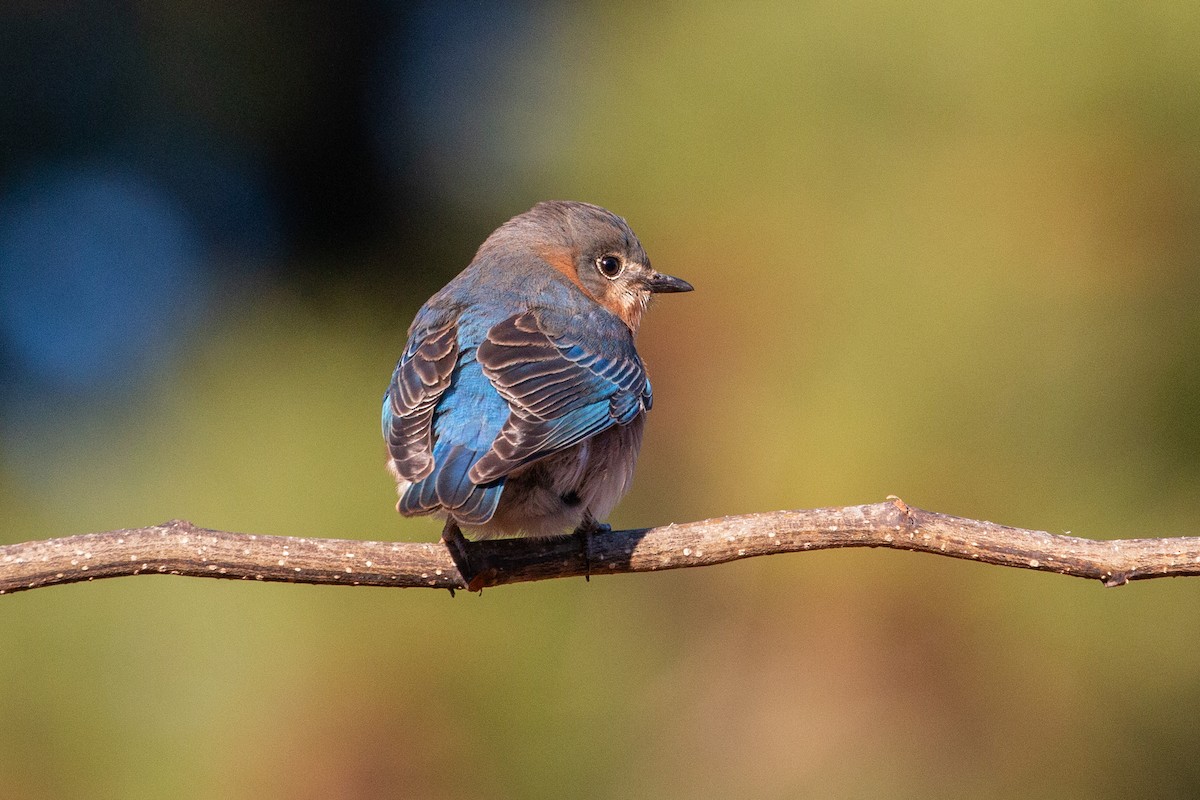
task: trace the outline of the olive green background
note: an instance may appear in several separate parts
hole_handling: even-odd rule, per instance
[[[462,187],[478,236],[542,198],[585,199],[627,217],[659,269],[694,282],[696,293],[658,299],[639,337],[656,393],[634,489],[609,521],[634,527],[754,511],[877,502],[892,493],[929,510],[1097,538],[1194,534],[1200,490],[1200,12],[1185,2],[649,4],[612,2],[545,10],[547,36],[513,65],[510,99],[480,123],[480,136],[506,136],[516,165],[504,187]],[[1195,797],[1200,790],[1200,583],[1178,578],[1106,590],[1096,583],[903,552],[850,551],[781,556],[707,569],[516,585],[474,595],[137,577],[0,597],[0,798],[658,797],[1049,798]],[[273,289],[228,306],[172,367],[147,378],[136,406],[94,414],[85,453],[71,424],[45,425],[27,481],[0,472],[1,541],[11,542],[186,518],[205,526],[254,533],[419,540],[437,536],[436,522],[397,518],[378,431],[378,403],[414,312],[432,287],[463,267],[480,238],[461,239],[409,295],[381,298],[346,292],[319,301]],[[344,255],[403,265],[436,255],[379,250]]]

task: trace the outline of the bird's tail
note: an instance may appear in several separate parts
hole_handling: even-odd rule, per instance
[[[482,484],[472,483],[468,476],[471,466],[484,454],[459,444],[439,442],[433,448],[434,468],[428,476],[408,486],[400,497],[397,508],[400,513],[409,516],[443,512],[464,526],[481,526],[490,521],[498,505],[506,479],[502,477],[494,481]]]

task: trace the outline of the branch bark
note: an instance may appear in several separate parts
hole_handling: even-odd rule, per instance
[[[0,594],[60,584],[123,576],[153,574],[317,584],[478,589],[516,582],[706,566],[763,555],[847,547],[887,547],[1101,580],[1105,586],[1119,586],[1131,580],[1200,574],[1200,537],[1100,541],[1010,527],[911,508],[895,497],[886,503],[838,508],[769,512],[653,528],[595,533],[586,542],[578,536],[544,539],[507,539],[469,543],[458,555],[441,543],[407,543],[242,534],[201,528],[180,519],[153,526],[0,546]]]

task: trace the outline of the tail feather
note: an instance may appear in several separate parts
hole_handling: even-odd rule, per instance
[[[436,492],[439,503],[447,509],[456,509],[468,500],[474,485],[468,476],[471,465],[480,457],[470,448],[455,444],[444,448],[436,448],[442,452],[436,458]]]
[[[505,478],[483,484],[474,484],[468,476],[471,466],[478,460],[480,453],[458,444],[440,443],[434,447],[432,472],[421,480],[409,485],[401,496],[397,508],[402,514],[411,516],[444,512],[463,525],[484,525],[494,516],[505,483]]]
[[[505,479],[500,480],[489,484],[475,485],[462,505],[452,511],[452,516],[461,524],[471,526],[484,525],[492,519],[497,507],[504,487]]]

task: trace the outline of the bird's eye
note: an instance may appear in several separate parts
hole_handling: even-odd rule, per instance
[[[614,279],[620,275],[623,270],[624,266],[623,262],[618,257],[611,255],[605,255],[596,260],[597,268],[606,278]]]

